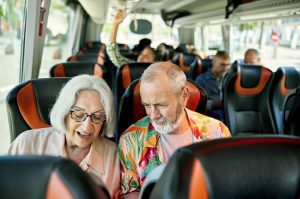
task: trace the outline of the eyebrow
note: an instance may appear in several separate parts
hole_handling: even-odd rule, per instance
[[[78,109],[83,111],[87,111],[86,110],[82,108],[77,106],[73,106],[72,109]],[[99,110],[92,113],[92,114],[95,113],[99,112],[104,113],[106,112],[102,109],[103,110]]]

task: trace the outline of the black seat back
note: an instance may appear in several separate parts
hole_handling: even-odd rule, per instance
[[[2,156],[0,159],[1,176],[0,181],[0,198],[18,199],[22,198],[39,199],[43,198],[70,199],[82,199],[99,198],[108,199],[110,198],[109,194],[104,185],[97,185],[92,179],[92,178],[73,162],[69,160],[57,157],[43,156]]]
[[[11,139],[14,140],[18,135],[24,131],[32,129],[41,128],[50,126],[49,112],[54,104],[57,96],[62,88],[67,82],[70,78],[64,77],[59,78],[44,78],[31,80],[21,83],[10,90],[6,98],[7,109]]]
[[[193,63],[192,62],[190,66],[191,68],[191,77],[193,80],[197,80],[195,79],[201,74],[205,73],[208,69],[212,67],[212,60],[210,59],[195,59]]]
[[[67,63],[63,63],[57,64],[51,67],[50,72],[50,77],[73,77],[82,74],[88,74],[97,76],[103,78],[105,72],[103,66],[96,64],[92,62],[65,62]]]
[[[294,67],[281,67],[279,68],[278,68],[275,74],[270,86],[269,97],[272,116],[276,129],[277,134],[278,133],[283,134],[283,120],[282,116],[283,104],[285,97],[290,93],[297,87],[300,86],[300,69],[296,70],[298,69]]]
[[[228,74],[223,83],[223,103],[225,119],[225,122],[233,135],[247,133],[253,133],[257,134],[262,133],[275,133],[274,126],[271,117],[270,110],[268,104],[268,92],[270,81],[272,77],[272,72],[268,69],[261,66],[241,64],[237,66],[237,70],[233,70]]]
[[[300,112],[300,87],[299,87],[296,89],[287,96],[283,104],[283,111],[284,129],[284,133],[286,134],[300,136],[300,124],[299,120]]]
[[[117,108],[123,94],[132,81],[133,81],[140,78],[143,72],[151,63],[128,63],[130,64],[126,64],[117,69],[116,78],[116,87],[115,92],[116,98],[115,96]]]
[[[177,150],[171,158],[154,188],[151,194],[151,199],[164,199],[171,198],[184,199],[188,198],[215,199],[221,199],[244,198],[250,199],[255,198],[270,198],[275,199],[288,198],[295,199],[300,197],[300,138],[284,136],[272,135],[268,136],[257,136],[245,137],[241,136],[224,139],[218,139],[194,144]]]

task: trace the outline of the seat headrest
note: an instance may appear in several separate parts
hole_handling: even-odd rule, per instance
[[[128,63],[130,64],[126,64],[120,67],[117,72],[117,80],[119,77],[121,73],[122,81],[122,87],[126,89],[130,84],[133,80],[138,79],[140,78],[143,72],[151,63]]]
[[[262,92],[266,85],[269,81],[272,75],[272,72],[268,69],[264,67],[256,65],[240,64],[238,67],[237,73],[237,77],[235,81],[235,89],[238,94],[245,95],[256,95]]]
[[[103,185],[97,185],[88,174],[81,170],[81,168],[73,162],[69,160],[57,157],[45,156],[2,156],[0,159],[0,168],[2,172],[0,180],[0,194],[1,198],[8,198],[12,199],[25,198],[37,199],[44,198],[57,198],[55,199],[76,198],[86,199],[91,198],[109,198],[109,195],[106,189]]]
[[[171,158],[159,181],[155,186],[150,198],[220,198],[224,199],[229,198],[298,198],[300,194],[299,182],[300,184],[300,138],[284,136],[254,136],[244,137],[240,136],[224,139],[212,140],[191,145],[177,150]]]
[[[300,85],[300,71],[298,71],[293,67],[281,67],[279,68],[278,68],[275,74],[276,75],[275,78],[280,78],[280,93],[285,96],[298,86]]]
[[[64,77],[59,78],[43,78],[31,80],[21,83],[12,89],[8,94],[6,98],[9,119],[10,125],[11,137],[12,141],[17,135],[26,130],[47,127],[50,125],[49,113],[56,100],[56,98],[60,91],[63,86],[70,78]]]
[[[98,64],[96,64],[92,62],[67,62],[65,63],[61,63],[53,66],[50,70],[50,76],[53,77],[73,77],[82,74],[88,74],[97,76],[102,78],[103,77],[103,73],[102,66]]]

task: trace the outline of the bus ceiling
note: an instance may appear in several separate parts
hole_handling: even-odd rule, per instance
[[[242,23],[246,21],[252,21],[290,17],[295,17],[296,15],[300,15],[300,0],[217,0],[213,1],[209,0],[133,0],[95,0],[91,1],[81,0],[67,0],[70,2],[80,3],[86,12],[96,24],[104,24],[111,9],[126,9],[132,12],[148,14],[160,14],[167,25],[177,27],[193,25],[198,25],[236,23]]]
[[[218,0],[206,5],[201,8],[197,7],[192,10],[188,10],[193,14],[178,19],[174,23],[175,27],[198,25],[205,25],[226,24],[243,23],[250,21],[256,21],[272,19],[279,19],[300,16],[300,0],[275,0],[271,1],[267,0],[250,0],[246,1],[236,0]]]

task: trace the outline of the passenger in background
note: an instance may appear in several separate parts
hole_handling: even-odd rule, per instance
[[[132,63],[136,62],[135,60],[131,60],[121,55],[119,49],[117,45],[116,40],[118,29],[120,24],[126,16],[124,11],[120,10],[118,10],[114,18],[114,20],[112,30],[110,34],[109,44],[107,46],[107,53],[110,59],[114,64],[117,68],[123,65],[128,63]],[[147,47],[144,47],[137,59],[137,62],[142,63],[150,62],[151,63],[155,61],[156,56],[155,51],[149,46],[145,46]]]
[[[157,47],[157,51],[162,52],[166,50],[167,50],[167,44],[163,43],[160,43]]]
[[[249,49],[245,52],[244,57],[244,63],[246,64],[261,65],[261,61],[259,52],[257,51],[259,50],[253,49]]]
[[[81,75],[73,78],[63,87],[50,113],[50,119],[52,127],[39,129],[30,130],[22,133],[14,140],[9,149],[8,154],[13,155],[26,155],[30,154],[60,156],[72,160],[84,170],[91,174],[100,182],[104,183],[112,196],[119,190],[120,176],[120,167],[116,144],[105,137],[112,137],[114,132],[116,118],[113,107],[113,97],[111,92],[104,80],[95,76]]]
[[[140,92],[141,96],[141,101],[145,108],[147,116],[130,126],[121,136],[119,142],[119,155],[121,163],[121,195],[125,198],[137,198],[147,175],[156,167],[167,162],[176,149],[188,145],[208,139],[212,139],[231,136],[229,130],[222,122],[215,119],[190,110],[186,108],[187,103],[189,96],[189,91],[186,85],[187,80],[183,71],[176,65],[169,62],[157,62],[149,66],[144,72],[141,78]]]
[[[151,40],[147,38],[144,38],[140,40],[139,43],[140,44],[135,45],[132,50],[132,51],[136,52],[141,53],[145,47],[147,47],[151,46],[151,42],[152,42]]]
[[[222,121],[224,121],[223,112],[222,102],[221,89],[221,84],[223,76],[226,71],[230,65],[230,58],[227,52],[225,51],[218,51],[214,57],[213,56],[212,64],[212,68],[211,68],[203,74],[201,74],[196,78],[195,82],[201,86],[206,90],[208,95],[207,108],[207,114],[212,117],[216,118]]]

